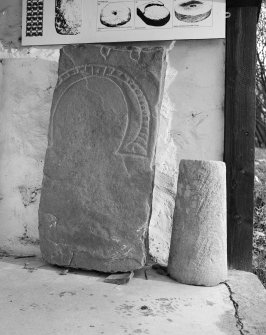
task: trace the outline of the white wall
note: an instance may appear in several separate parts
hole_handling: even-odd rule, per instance
[[[156,157],[156,172],[152,215],[150,229],[150,247],[152,255],[162,263],[167,263],[176,185],[178,174],[178,167],[180,159],[192,159],[223,160],[224,119],[223,109],[224,95],[224,69],[225,49],[224,40],[194,40],[192,41],[176,41],[174,45],[168,54],[168,64],[162,108],[161,113],[159,134]]]
[[[47,142],[47,134],[51,101],[57,78],[58,47],[36,48],[13,48],[19,45],[20,30],[18,29],[21,0],[0,0],[0,38],[2,42],[0,49],[0,116],[0,249],[14,254],[24,254],[39,253],[38,242],[38,222],[37,218],[43,163]],[[222,160],[223,150],[223,122],[224,78],[224,40],[198,40],[196,41],[179,41],[172,43],[168,53],[168,66],[161,115],[156,160],[156,173],[150,235],[150,247],[152,255],[163,264],[167,262],[176,184],[180,159],[185,158]]]
[[[0,191],[2,200],[0,202],[0,248],[13,253],[33,252],[36,247],[36,240],[38,239],[37,218],[38,205],[42,178],[42,172],[44,156],[47,144],[47,133],[49,118],[49,111],[56,79],[57,62],[47,60],[18,58],[19,59],[3,59],[1,67],[1,94],[0,117]]]

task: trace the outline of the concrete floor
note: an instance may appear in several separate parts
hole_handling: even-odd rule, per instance
[[[94,335],[98,334],[115,335],[133,335],[137,334],[164,335],[222,335],[226,334],[235,335],[243,334],[266,335],[266,292],[255,275],[249,273],[231,270],[228,283],[211,288],[190,286],[179,284],[167,277],[158,274],[152,269],[146,270],[147,280],[143,270],[136,272],[134,278],[126,285],[118,285],[103,283],[106,275],[94,272],[79,271],[69,272],[63,275],[62,269],[48,265],[38,258],[17,259],[10,257],[1,257],[0,266],[0,335],[7,335]]]

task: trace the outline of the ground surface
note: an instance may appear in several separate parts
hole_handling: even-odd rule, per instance
[[[237,271],[231,271],[227,282],[211,288],[182,285],[165,276],[159,274],[152,269],[142,270],[136,273],[133,279],[127,285],[120,285],[108,284],[103,282],[106,275],[93,272],[68,272],[56,267],[49,266],[39,259],[35,258],[16,258],[2,256],[0,263],[0,313],[1,317],[0,328],[0,334],[7,335],[35,334],[42,335],[70,335],[95,335],[101,334],[114,335],[146,334],[155,335],[160,334],[181,335],[211,335],[266,334],[266,292],[255,275],[249,273]]]

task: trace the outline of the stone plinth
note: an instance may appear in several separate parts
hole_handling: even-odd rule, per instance
[[[44,258],[49,263],[72,267],[110,272],[133,270],[144,266],[146,257],[146,241],[150,212],[154,174],[153,164],[157,131],[157,121],[165,72],[165,50],[161,47],[152,47],[92,45],[69,46],[62,49],[59,67],[59,78],[54,94],[50,122],[48,149],[46,153],[43,184],[39,212],[39,227],[41,251]]]
[[[176,204],[174,216],[168,268],[170,276],[179,282],[194,285],[214,286],[225,280],[227,276],[226,218],[226,171],[225,164],[221,162],[209,161],[181,160],[178,181]]]

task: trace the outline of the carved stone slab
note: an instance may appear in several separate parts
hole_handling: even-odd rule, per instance
[[[39,212],[39,228],[41,249],[44,259],[50,263],[77,268],[90,269],[108,272],[129,271],[142,267],[145,263],[146,255],[146,240],[150,215],[154,172],[153,165],[157,127],[157,121],[165,73],[165,50],[161,47],[113,46],[99,45],[66,46],[61,52],[58,83],[54,93],[50,122],[48,149],[46,153],[43,184]]]
[[[214,286],[227,279],[226,215],[226,170],[224,162],[207,161],[182,160],[180,164],[177,191],[176,205],[175,209],[168,267],[168,271],[171,277],[182,283],[195,285]]]

